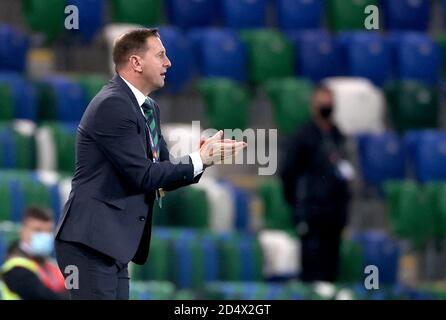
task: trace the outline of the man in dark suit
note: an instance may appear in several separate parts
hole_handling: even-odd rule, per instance
[[[349,182],[353,175],[353,169],[347,159],[347,154],[345,150],[345,138],[333,121],[334,99],[332,92],[326,87],[320,86],[314,91],[312,101],[312,119],[302,126],[290,140],[286,150],[281,175],[286,200],[293,207],[295,221],[302,245],[301,252],[302,269],[301,280],[309,282],[314,281],[322,281],[335,282],[337,277],[341,234],[347,222],[348,205],[350,197]]]
[[[148,257],[151,232],[153,205],[155,201],[160,205],[164,192],[198,182],[204,169],[220,160],[233,156],[245,147],[246,143],[223,139],[221,131],[206,140],[201,141],[199,150],[176,160],[170,155],[160,129],[160,115],[158,104],[147,95],[164,86],[165,73],[171,65],[156,29],[135,29],[121,36],[114,42],[113,57],[117,74],[110,81],[92,100],[85,111],[77,131],[76,148],[76,166],[71,192],[56,230],[56,254],[59,266],[65,277],[72,275],[73,265],[78,269],[78,285],[73,281],[70,291],[72,299],[129,299],[129,278],[127,265],[131,261],[143,265]]]

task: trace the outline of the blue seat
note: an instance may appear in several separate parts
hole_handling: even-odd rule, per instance
[[[385,28],[389,30],[399,30],[426,31],[429,27],[431,7],[431,0],[395,0],[389,1],[385,0],[381,2],[384,13]]]
[[[446,132],[442,131],[436,131],[429,130],[425,131],[421,131],[417,133],[412,133],[406,138],[410,152],[411,162],[415,171],[415,176],[419,182],[440,181],[446,179]]]
[[[90,42],[98,31],[101,29],[104,24],[104,0],[67,0],[66,5],[75,5],[79,10],[79,30],[70,30],[76,33],[80,34],[83,40]]]
[[[244,234],[242,233],[240,237],[239,247],[239,251],[241,266],[241,281],[258,281],[262,280],[262,267],[261,254],[259,244],[255,236],[250,234]]]
[[[6,25],[0,25],[0,71],[11,71],[24,72],[26,65],[26,57],[29,47],[29,40],[26,34],[23,33],[12,26]]]
[[[238,81],[246,81],[246,49],[243,43],[241,42],[236,33],[231,30],[221,29],[194,29],[189,33],[189,37],[192,43],[195,61],[200,62],[196,64],[202,77],[220,77],[229,78]]]
[[[2,231],[0,231],[0,265],[3,265],[4,262],[6,257],[7,251],[7,244],[4,235]],[[1,301],[1,296],[0,299]]]
[[[26,119],[35,121],[37,114],[37,107],[36,92],[35,88],[18,73],[0,73],[0,82],[10,86],[14,101],[14,107],[15,113],[14,117],[17,119]]]
[[[357,140],[360,165],[363,178],[366,182],[375,185],[380,185],[387,180],[396,179],[403,179],[405,175],[405,152],[404,147],[399,138],[396,134],[389,132],[376,134],[367,134],[359,135]]]
[[[265,26],[266,16],[266,10],[267,0],[221,0],[221,6],[223,17],[224,25],[227,27],[237,29],[253,28],[257,28]]]
[[[436,86],[440,78],[441,63],[440,58],[440,51],[438,45],[427,35],[423,33],[413,32],[409,32],[405,33],[401,32],[396,32],[389,35],[394,51],[393,56],[395,67],[396,76],[400,79],[417,80]]]
[[[3,125],[0,129],[0,168],[7,168],[11,169],[15,168],[16,160],[16,147],[13,132],[11,128]]]
[[[80,121],[81,118],[86,108],[87,104],[85,93],[81,85],[73,80],[63,76],[56,75],[54,76],[48,76],[41,81],[48,86],[54,99],[55,105],[54,104],[56,115],[55,113],[56,120],[63,122],[69,122]],[[46,106],[40,106],[40,108],[44,108]]]
[[[168,56],[172,63],[172,67],[168,69],[166,77],[166,84],[169,89],[174,92],[178,91],[185,87],[192,77],[193,73],[193,55],[191,46],[188,40],[180,30],[174,27],[163,27],[159,29],[160,35]]]
[[[333,76],[340,75],[343,70],[342,66],[340,46],[329,34],[323,31],[315,30],[309,31],[300,31],[288,32],[287,35],[295,47],[295,63],[296,73],[310,79],[314,82],[318,82],[324,78]]]
[[[183,28],[187,28],[211,25],[215,17],[214,14],[216,11],[216,0],[168,0],[167,5],[167,10],[170,24]]]
[[[377,231],[367,231],[367,232],[356,234],[352,239],[361,246],[364,254],[363,260],[364,262],[363,268],[369,265],[373,265],[377,267],[379,271],[379,285],[391,285],[396,283],[397,281],[398,266],[400,253],[400,249],[397,243],[384,233]]]
[[[391,46],[380,34],[372,32],[344,32],[339,35],[338,40],[342,49],[343,60],[346,66],[346,72],[352,76],[368,78],[370,80],[376,85],[381,86],[392,77],[391,66],[392,61],[391,50]]]
[[[318,29],[322,28],[323,6],[323,0],[277,0],[276,3],[278,22],[280,28],[286,30]]]

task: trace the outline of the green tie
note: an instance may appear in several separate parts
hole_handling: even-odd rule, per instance
[[[154,112],[154,102],[150,98],[146,98],[146,99],[142,106],[146,120],[147,125],[149,129],[150,142],[149,145],[152,155],[153,162],[158,162],[160,157],[160,153],[159,138],[156,126],[156,122]],[[160,208],[162,208],[162,197],[163,191],[157,188],[156,193],[156,199]]]

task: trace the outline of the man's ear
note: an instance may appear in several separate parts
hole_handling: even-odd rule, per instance
[[[140,59],[141,58],[136,55],[131,55],[129,58],[130,64],[132,69],[137,72],[142,72],[142,68]]]

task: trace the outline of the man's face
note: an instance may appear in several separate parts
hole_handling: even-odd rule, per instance
[[[160,38],[152,36],[147,39],[147,44],[148,48],[145,52],[141,57],[141,61],[142,75],[148,85],[154,90],[158,89],[163,87],[165,82],[165,76],[167,69],[171,67],[171,63],[166,54],[166,50],[161,42]]]
[[[33,233],[39,233],[43,232],[48,233],[52,233],[53,231],[54,225],[53,221],[45,221],[38,219],[33,218],[29,218],[24,221],[24,222],[22,226],[20,234],[21,240],[22,241],[28,244],[30,244],[31,240],[31,237]]]

